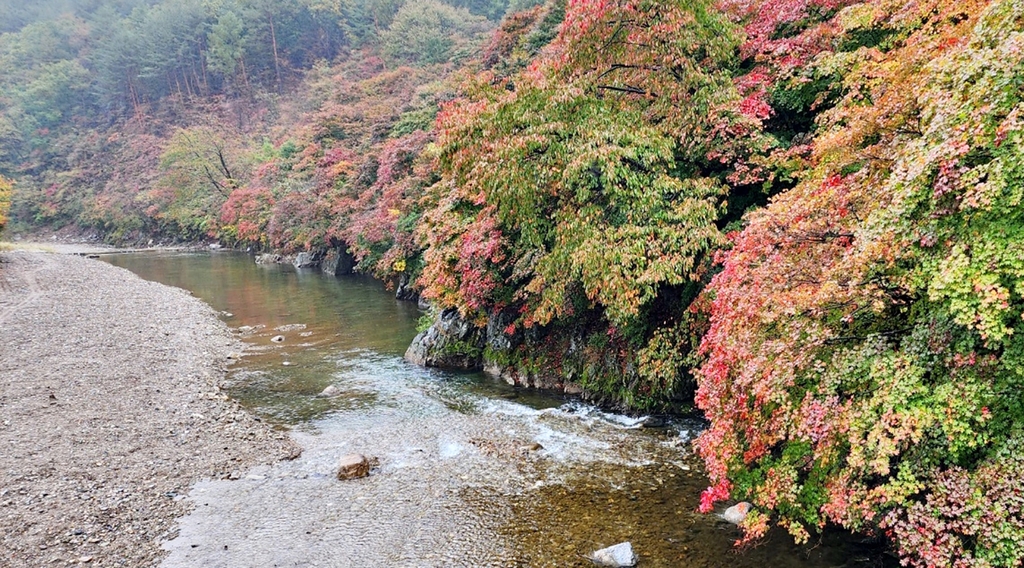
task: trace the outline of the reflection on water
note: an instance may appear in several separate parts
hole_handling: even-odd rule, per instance
[[[300,459],[255,469],[236,481],[206,481],[189,494],[197,509],[181,522],[179,537],[164,546],[171,551],[167,566],[589,566],[588,552],[623,541],[631,540],[643,566],[814,567],[861,567],[882,565],[888,558],[833,535],[799,548],[784,534],[773,533],[759,546],[738,552],[733,546],[738,530],[713,516],[694,513],[705,480],[688,444],[697,423],[681,421],[661,430],[641,430],[636,419],[606,413],[563,397],[516,389],[477,374],[455,374],[417,368],[401,359],[421,315],[413,304],[396,301],[378,282],[360,277],[333,278],[280,266],[257,266],[244,254],[115,255],[106,259],[150,279],[188,289],[214,307],[251,347],[233,370],[230,394],[268,419],[288,425],[305,450]],[[337,457],[355,451],[380,460],[370,478],[342,483],[334,479]],[[328,384],[342,392],[332,399],[316,397]]]

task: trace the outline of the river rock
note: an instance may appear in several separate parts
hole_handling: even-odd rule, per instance
[[[667,422],[664,417],[652,416],[648,416],[641,420],[639,425],[643,428],[650,428],[652,429],[663,428],[667,426]]]
[[[339,395],[341,391],[337,387],[333,385],[328,385],[322,392],[317,395],[317,397],[322,398],[326,398],[333,397]]]
[[[280,343],[285,341],[285,337],[282,335],[277,335],[273,337],[272,336],[271,341],[276,343]]]
[[[269,253],[265,253],[256,256],[255,260],[256,264],[275,264],[281,262],[281,256],[277,254]]]
[[[741,502],[728,508],[722,513],[721,517],[725,520],[733,524],[740,524],[745,518],[753,506],[748,502]]]
[[[599,566],[608,567],[632,567],[636,565],[637,559],[630,542],[623,542],[610,547],[593,552],[590,557],[590,560]]]
[[[564,382],[562,388],[564,393],[568,395],[576,396],[584,394],[584,390],[578,385],[574,383],[568,382]]]
[[[370,462],[363,454],[350,454],[342,457],[339,461],[339,469],[337,474],[338,480],[344,480],[365,477],[369,475],[370,466]]]

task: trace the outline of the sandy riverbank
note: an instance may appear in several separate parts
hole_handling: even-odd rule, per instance
[[[255,464],[276,461],[298,451],[286,434],[272,429],[222,396],[218,388],[228,355],[243,349],[210,307],[181,290],[145,281],[128,272],[102,262],[64,254],[14,251],[0,253],[0,556],[5,566],[57,566],[80,562],[93,566],[151,566],[163,556],[159,543],[175,534],[175,518],[186,513],[190,504],[180,499],[197,479],[228,477]]]

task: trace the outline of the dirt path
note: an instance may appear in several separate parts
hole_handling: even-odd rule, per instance
[[[128,272],[99,261],[74,256],[31,252],[0,252],[0,565],[15,567],[57,566],[80,563],[96,566],[152,566],[164,555],[158,545],[175,534],[175,520],[190,507],[181,498],[197,479],[231,477],[250,466],[294,455],[297,449],[286,434],[272,430],[222,395],[218,389],[227,355],[242,349],[209,307],[182,290],[144,281]]]

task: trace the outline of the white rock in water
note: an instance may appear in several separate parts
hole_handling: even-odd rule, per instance
[[[635,566],[637,562],[637,558],[634,553],[630,542],[625,542],[593,552],[590,557],[591,561],[600,566],[617,568],[622,567],[630,567]]]
[[[333,397],[340,394],[340,389],[333,385],[329,385],[319,394],[316,396],[323,398]]]
[[[286,338],[282,335],[278,335],[271,338],[271,341],[279,343],[284,341]]]
[[[743,521],[753,506],[747,502],[741,502],[726,509],[721,516],[724,520],[737,525]]]

